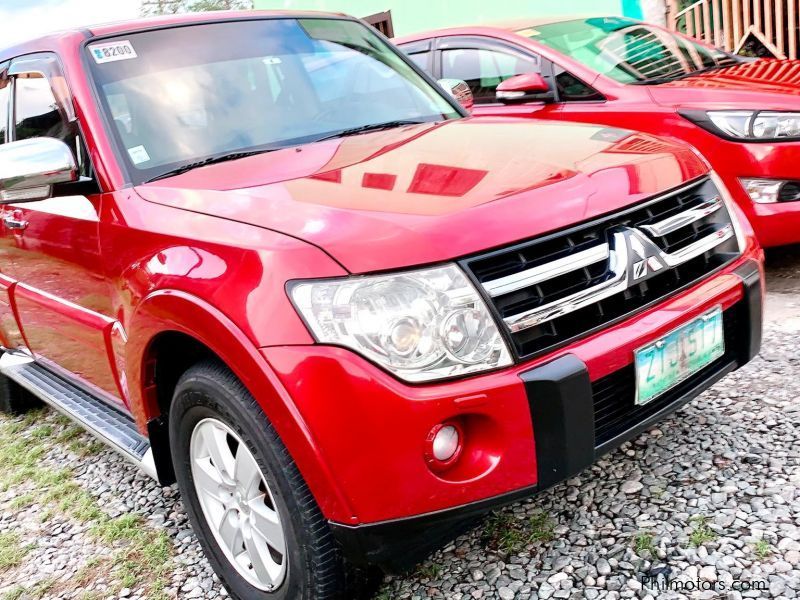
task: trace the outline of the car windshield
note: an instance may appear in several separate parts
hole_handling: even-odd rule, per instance
[[[210,23],[133,33],[88,43],[87,51],[100,102],[135,184],[205,163],[301,144],[324,138],[410,122],[431,122],[461,116],[440,90],[429,84],[371,29],[355,21],[336,18],[277,18]]]
[[[518,32],[563,54],[602,74],[622,83],[663,83],[703,71],[737,64],[738,59],[720,50],[713,49],[680,35],[630,19],[600,17],[552,23],[529,28]]]

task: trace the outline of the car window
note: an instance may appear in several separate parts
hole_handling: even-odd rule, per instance
[[[601,94],[567,71],[559,67],[554,65],[555,79],[558,92],[558,99],[563,102],[578,101],[601,101],[605,98]]]
[[[0,77],[0,144],[7,143],[7,128],[10,98],[9,97],[10,86],[8,78]],[[2,67],[0,67],[0,73],[2,73]]]
[[[442,50],[442,78],[462,79],[468,84],[472,92],[476,103],[491,103],[496,102],[495,94],[497,86],[503,81],[517,75],[539,72],[539,65],[536,59],[501,51],[478,48],[464,48]]]
[[[285,18],[207,24],[134,33],[119,39],[89,44],[88,51],[92,73],[103,107],[134,181],[147,181],[200,161],[243,152],[259,152],[307,143],[354,129],[400,121],[432,122],[460,116],[442,91],[425,80],[367,26],[355,21],[339,19],[297,19]],[[106,61],[102,51],[112,46],[128,51],[125,59]]]
[[[431,68],[430,59],[432,54],[429,50],[424,52],[420,52],[408,54],[409,59],[413,61],[416,65],[425,71],[430,73]]]
[[[600,73],[622,83],[638,82],[643,83],[660,82],[686,76],[703,69],[722,67],[737,64],[737,58],[676,33],[625,18],[609,17],[597,17],[556,22],[521,30],[516,33],[546,45]]]
[[[52,137],[65,140],[69,137],[69,127],[63,120],[59,111],[55,97],[48,81],[44,76],[38,73],[28,73],[17,76],[15,94],[15,140],[22,140],[34,137]]]

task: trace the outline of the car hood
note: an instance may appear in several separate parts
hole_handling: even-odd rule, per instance
[[[148,201],[256,225],[299,238],[324,249],[353,274],[435,262],[455,258],[563,228],[676,187],[707,172],[707,165],[693,150],[679,142],[630,131],[599,126],[501,118],[470,118],[406,127],[310,144],[205,167],[177,176],[136,187],[136,192]]]
[[[800,103],[800,60],[780,60],[762,59],[681,79],[676,81],[648,87],[652,96],[659,103],[677,107],[712,108],[737,108],[783,110],[797,110]]]

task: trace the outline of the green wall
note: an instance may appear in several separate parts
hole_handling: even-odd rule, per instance
[[[435,28],[466,24],[471,24],[523,17],[573,14],[580,15],[624,15],[641,18],[640,0],[426,0],[255,0],[255,7],[261,9],[307,9],[341,12],[361,17],[391,9],[396,36]]]

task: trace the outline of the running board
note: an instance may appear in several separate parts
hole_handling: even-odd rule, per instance
[[[66,416],[70,418],[100,440],[113,448],[153,478],[158,480],[151,446],[148,439],[140,434],[132,418],[126,415],[74,384],[59,376],[36,362],[30,356],[6,351],[0,357],[0,372],[23,387]]]

